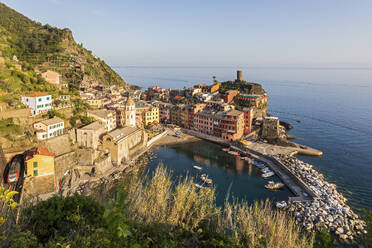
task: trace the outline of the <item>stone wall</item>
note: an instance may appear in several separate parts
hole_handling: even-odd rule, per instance
[[[31,115],[31,109],[29,108],[24,108],[26,109],[9,110],[1,112],[0,113],[0,119],[16,118],[29,118]]]
[[[66,171],[71,169],[78,164],[78,160],[77,156],[75,152],[71,151],[71,152],[55,157],[55,177],[56,187],[58,190],[58,186],[60,179],[62,179]]]
[[[61,154],[67,153],[72,151],[72,149],[69,134],[65,134],[63,135],[46,140],[42,142],[41,142],[40,146],[44,146],[45,147],[51,152],[55,153],[56,156],[63,155]]]

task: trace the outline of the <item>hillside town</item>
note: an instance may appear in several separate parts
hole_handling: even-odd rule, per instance
[[[297,201],[309,203],[336,196],[344,200],[335,205],[339,208],[348,208],[344,197],[335,190],[322,195],[309,183],[304,183],[296,170],[292,170],[278,160],[278,156],[291,156],[295,154],[322,155],[318,150],[288,141],[285,124],[268,113],[268,96],[261,85],[244,81],[242,77],[242,71],[237,71],[237,78],[233,81],[219,82],[214,78],[213,85],[199,84],[183,89],[164,89],[157,86],[150,87],[145,91],[134,90],[128,91],[119,86],[106,86],[82,82],[79,91],[79,96],[61,95],[57,97],[64,100],[61,110],[72,108],[69,118],[57,112],[51,115],[57,108],[53,95],[43,91],[20,96],[22,104],[27,107],[30,119],[35,120],[31,125],[32,135],[37,145],[29,149],[18,152],[12,156],[3,173],[5,182],[13,184],[15,190],[22,192],[19,201],[24,197],[47,199],[57,193],[66,196],[77,193],[90,195],[98,185],[119,178],[121,173],[137,169],[141,166],[143,159],[142,155],[149,151],[151,147],[164,137],[168,140],[174,139],[180,143],[182,135],[204,139],[224,146],[223,150],[259,167],[262,171],[262,177],[267,178],[276,174],[296,196],[286,202],[277,202],[276,207],[291,212]],[[334,228],[330,223],[327,227],[342,238],[350,240],[364,232],[364,224],[350,209],[350,214],[344,217],[357,225],[348,226],[347,232],[339,231],[345,226],[341,224]],[[307,218],[297,220],[308,229],[317,229],[317,225],[310,225]],[[284,187],[283,183],[272,183],[266,187]],[[332,206],[327,206],[324,216],[332,214]],[[205,176],[201,179],[210,184],[213,180]],[[316,171],[311,171],[312,175],[317,176]]]
[[[285,135],[284,129],[279,123],[278,118],[267,115],[268,97],[260,85],[246,82],[242,79],[242,71],[237,71],[237,77],[235,81],[226,83],[221,83],[214,79],[213,85],[197,84],[192,87],[183,89],[163,89],[157,86],[150,87],[145,91],[136,90],[128,91],[119,86],[108,86],[95,84],[81,81],[78,97],[67,94],[61,94],[55,99],[47,92],[38,92],[23,95],[19,98],[29,114],[28,120],[34,120],[29,127],[36,146],[24,151],[20,150],[13,157],[9,157],[10,162],[4,170],[4,177],[9,182],[17,181],[24,170],[24,193],[31,195],[51,194],[60,191],[67,175],[71,176],[73,171],[77,171],[83,178],[107,173],[115,167],[119,167],[129,163],[135,156],[147,150],[148,144],[164,134],[166,130],[178,128],[182,128],[185,132],[192,131],[194,136],[200,136],[204,135],[228,142],[246,141],[247,138],[262,139],[266,141],[275,140]],[[47,71],[41,75],[52,84],[62,84],[61,89],[66,89],[57,72]],[[76,114],[77,104],[86,106],[86,110],[81,113],[77,123],[72,123]],[[27,166],[23,169],[16,163],[12,163],[19,154],[24,154],[24,162]],[[70,115],[50,114],[52,111],[74,109]],[[240,85],[242,90],[230,89],[225,85]]]

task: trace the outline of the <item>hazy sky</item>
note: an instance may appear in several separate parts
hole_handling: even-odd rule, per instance
[[[68,27],[73,31],[75,39],[111,65],[141,65],[234,66],[299,66],[322,67],[372,67],[372,0],[366,0],[270,0],[226,0],[222,1],[214,0],[146,0],[4,0],[0,0],[9,6],[29,17],[42,23],[47,23],[61,28]]]

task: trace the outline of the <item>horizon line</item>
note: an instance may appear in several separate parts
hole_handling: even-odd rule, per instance
[[[293,69],[314,70],[372,70],[372,67],[334,67],[328,66],[324,67],[300,66],[250,66],[215,66],[209,65],[205,66],[191,65],[180,66],[170,65],[111,65],[112,68],[225,68],[246,69]]]

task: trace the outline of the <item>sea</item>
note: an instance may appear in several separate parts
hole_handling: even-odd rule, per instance
[[[214,75],[218,81],[234,80],[236,76],[236,70],[242,70],[244,80],[259,83],[263,86],[269,96],[269,112],[282,120],[291,123],[294,128],[288,132],[295,137],[295,142],[313,147],[322,151],[324,156],[319,157],[297,156],[302,160],[311,164],[320,172],[324,174],[326,180],[337,185],[338,191],[342,192],[349,200],[349,205],[355,210],[359,211],[363,208],[372,209],[372,68],[343,68],[329,67],[325,68],[276,67],[162,67],[121,66],[113,68],[129,83],[145,88],[156,85],[165,88],[180,88],[189,87],[199,83],[211,84]],[[157,157],[148,164],[149,172],[153,171],[160,163],[173,171],[176,177],[194,176],[197,181],[200,172],[192,168],[193,164],[203,167],[203,171],[213,178],[217,193],[217,201],[220,205],[227,199],[247,200],[249,202],[266,199],[279,200],[285,199],[292,194],[287,188],[277,192],[271,192],[262,187],[268,182],[262,178],[256,168],[250,168],[248,164],[243,164],[234,157],[225,154],[217,145],[203,141],[194,143],[163,147],[159,147],[154,151]]]

